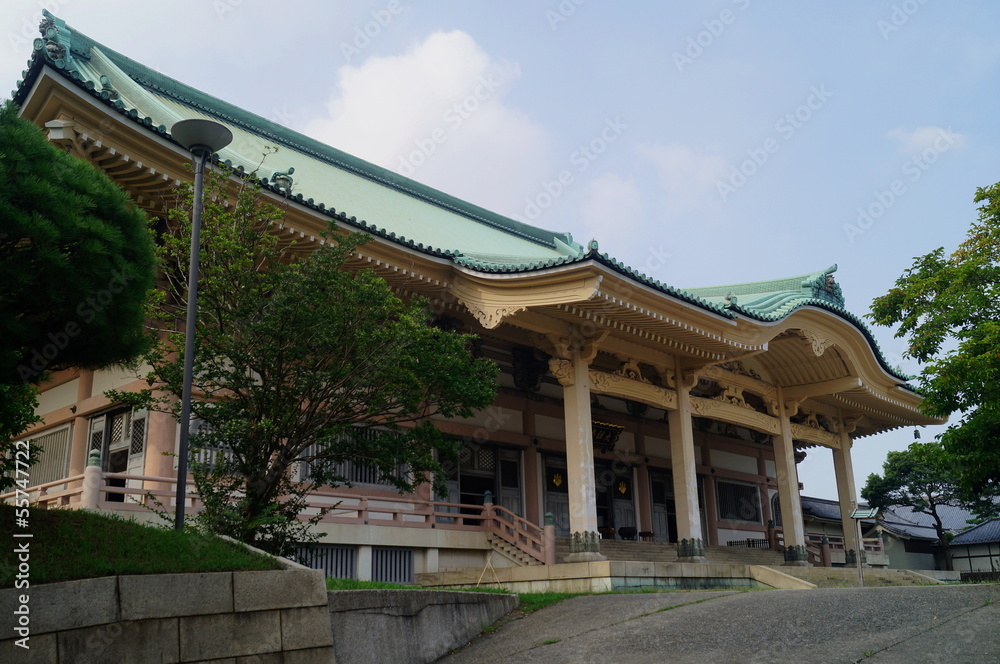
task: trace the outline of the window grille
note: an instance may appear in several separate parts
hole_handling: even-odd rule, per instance
[[[145,430],[145,417],[138,419],[133,419],[131,425],[131,432],[130,455],[142,454],[144,448]]]
[[[299,546],[296,553],[297,562],[313,569],[323,570],[327,578],[356,578],[356,548],[351,546],[319,544],[320,545]]]
[[[379,547],[374,547],[372,551],[372,581],[391,583],[410,584],[414,583],[414,555],[411,549]]]
[[[330,466],[331,471],[336,475],[343,478],[345,482],[353,485],[396,488],[391,477],[384,477],[377,467],[362,460],[347,459],[335,463]],[[312,462],[302,460],[298,465],[298,481],[306,481],[310,478]],[[399,480],[408,477],[409,470],[406,464],[396,465],[393,476]],[[317,445],[312,445],[302,453],[301,457],[310,457],[317,453]],[[366,430],[364,436],[370,440],[376,435],[384,432],[376,430]]]
[[[66,477],[69,460],[70,432],[69,426],[53,431],[44,433],[29,440],[30,444],[35,445],[41,448],[38,462],[29,468],[29,485],[36,485],[55,481]]]
[[[722,520],[761,523],[761,511],[759,490],[757,485],[724,480],[716,478],[716,487],[718,511],[718,517]]]

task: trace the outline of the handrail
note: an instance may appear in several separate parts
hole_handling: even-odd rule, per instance
[[[311,492],[307,504],[309,508],[330,510],[322,517],[321,522],[473,531],[478,530],[493,534],[532,558],[544,563],[546,547],[543,528],[502,506],[493,504],[477,505],[427,500],[401,494],[397,496],[360,494],[323,486]],[[68,499],[89,491],[94,500],[91,504],[102,510],[132,511],[149,508],[147,495],[157,499],[174,497],[176,478],[115,472],[99,471],[100,481],[94,483],[82,474],[1,494],[0,501],[12,499],[27,492],[33,499],[32,503],[45,505],[56,504],[69,505]],[[47,495],[45,489],[77,482],[77,486]],[[109,486],[107,479],[123,480],[140,486]],[[198,505],[197,492],[189,488],[186,496],[192,506]],[[108,500],[109,494],[123,497],[122,501]],[[153,488],[148,484],[161,484],[166,486]],[[193,485],[193,480],[189,477],[186,484]],[[125,500],[123,496],[133,496],[132,500]]]
[[[483,506],[486,517],[484,527],[487,531],[497,536],[539,562],[545,563],[544,530],[538,526],[502,506],[493,504],[488,504]]]

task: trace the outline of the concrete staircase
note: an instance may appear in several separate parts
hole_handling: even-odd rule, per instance
[[[614,561],[657,562],[677,562],[676,544],[670,543],[605,539],[601,541],[601,554]],[[725,563],[775,566],[784,563],[783,555],[779,552],[766,549],[756,549],[737,547],[715,546],[705,548],[706,559],[714,563]],[[564,562],[569,553],[569,537],[556,538],[556,563]]]
[[[518,566],[528,566],[541,565],[542,563],[494,534],[487,534],[487,540],[495,552],[507,558],[513,562]]]
[[[859,583],[858,570],[854,568],[843,568],[803,567],[781,566],[778,570],[784,573],[814,584],[818,587],[828,588],[845,587],[858,587]],[[864,568],[864,583],[866,587],[931,585],[941,583],[935,579],[907,570],[875,568]]]

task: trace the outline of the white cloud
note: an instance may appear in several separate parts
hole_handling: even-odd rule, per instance
[[[625,179],[614,173],[605,173],[587,183],[581,202],[579,215],[580,231],[584,233],[585,237],[573,237],[583,245],[595,238],[602,242],[613,242],[616,247],[601,245],[602,251],[616,253],[615,247],[625,248],[631,246],[642,227],[644,216],[644,208],[636,181],[629,179]],[[619,248],[618,255],[622,255]]]
[[[717,202],[716,183],[727,176],[727,161],[719,154],[701,154],[684,145],[660,145],[646,144],[639,147],[639,153],[652,161],[659,177],[660,184],[668,196],[668,207],[677,213],[713,205]]]
[[[941,151],[954,147],[964,147],[964,136],[953,132],[949,129],[932,126],[914,128],[911,132],[901,127],[892,129],[885,135],[899,144],[901,151],[907,154],[917,154],[929,149]]]
[[[492,59],[468,34],[460,31],[434,33],[399,56],[373,56],[356,66],[346,65],[338,70],[338,81],[323,117],[315,118],[302,131],[345,151],[501,213],[515,214],[519,203],[543,178],[549,142],[548,132],[519,111],[504,104],[503,98],[521,75],[518,65]]]

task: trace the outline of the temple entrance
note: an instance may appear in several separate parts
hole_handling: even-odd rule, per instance
[[[632,466],[621,462],[595,459],[595,478],[597,517],[598,527],[603,537],[608,538],[622,535],[622,528],[636,530]]]
[[[620,534],[620,528],[637,528],[634,495],[633,468],[628,464],[598,459],[595,463],[595,478],[597,525],[603,537],[609,538]],[[568,477],[565,456],[547,455],[543,458],[544,468],[544,512],[553,513],[557,536],[565,536],[570,534],[568,487]]]
[[[519,516],[523,516],[523,503],[521,488],[520,452],[516,450],[509,450],[490,445],[467,444],[459,451],[457,463],[446,467],[448,495],[447,502],[478,506],[483,504],[487,490],[492,494],[494,504],[502,506]],[[469,508],[468,512],[478,514],[480,511]],[[445,511],[451,511],[456,508],[451,508]]]
[[[670,471],[660,470],[649,470],[652,499],[652,529],[654,533],[654,541],[663,542],[677,542],[677,528],[672,475]]]

